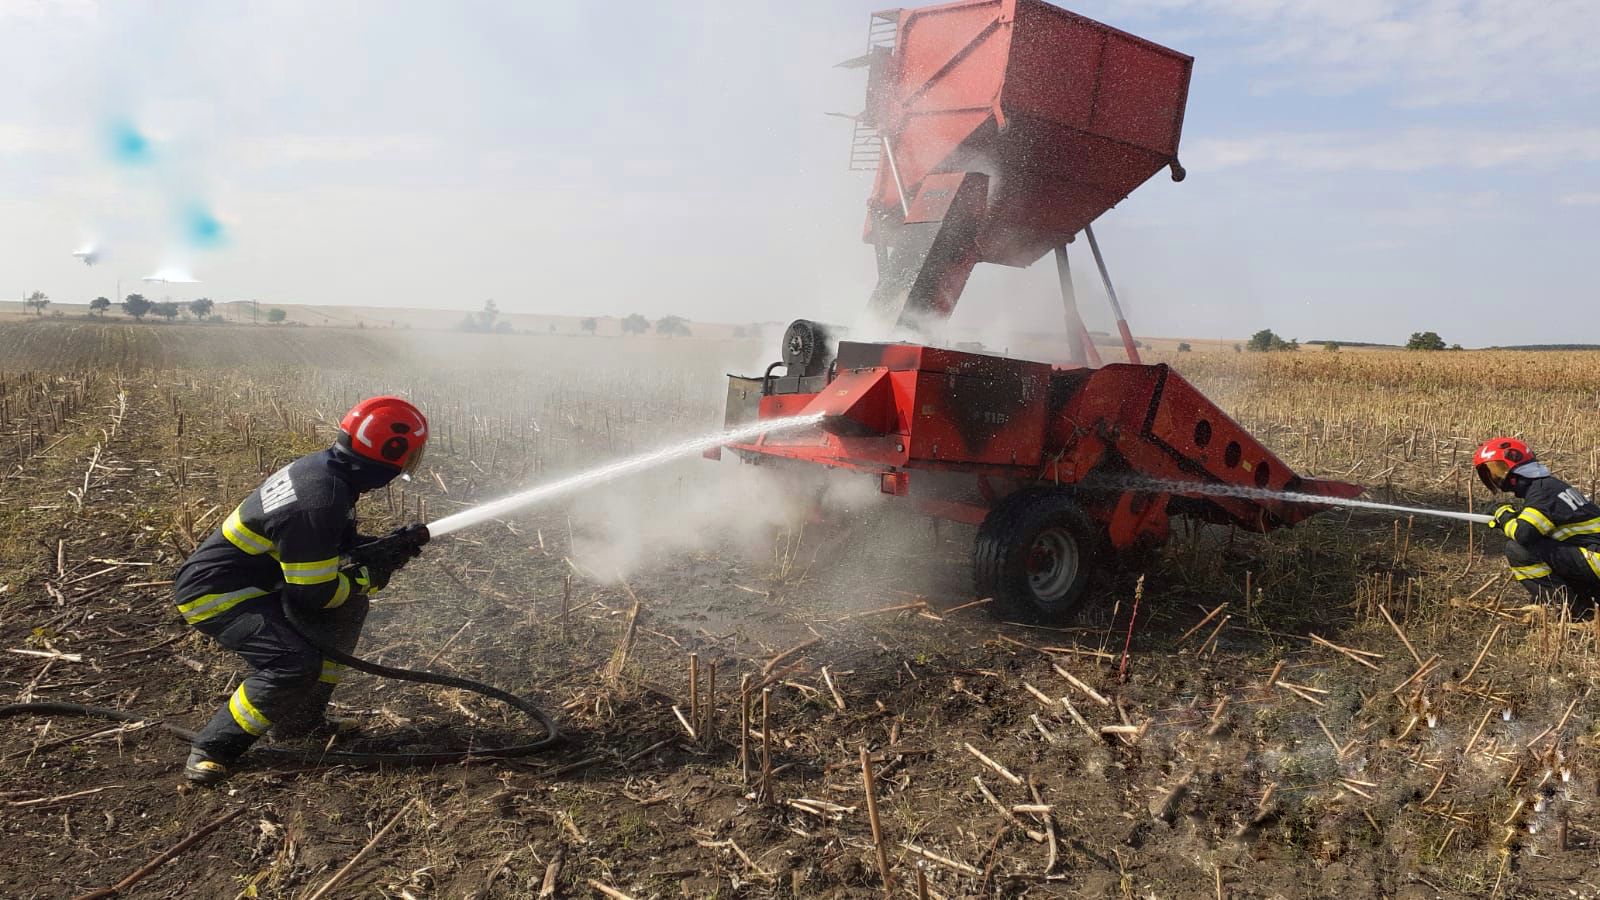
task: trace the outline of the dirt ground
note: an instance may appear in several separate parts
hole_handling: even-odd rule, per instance
[[[702,430],[719,420],[720,373],[740,363],[709,342],[658,342],[632,353],[599,339],[194,329],[150,343],[137,325],[44,322],[0,325],[0,657],[3,701],[56,700],[148,713],[151,725],[54,716],[0,720],[1,897],[75,897],[122,881],[208,823],[229,819],[125,891],[127,897],[535,897],[547,883],[558,897],[864,897],[884,895],[859,753],[869,751],[891,896],[1267,898],[1600,897],[1595,625],[1526,604],[1493,548],[1463,525],[1335,513],[1270,537],[1182,527],[1160,555],[1100,579],[1084,612],[1069,623],[1022,623],[971,594],[969,528],[917,518],[874,495],[848,491],[820,515],[765,508],[731,462],[685,461],[646,479],[440,539],[376,601],[358,653],[387,664],[461,674],[528,695],[556,715],[569,740],[545,756],[424,768],[252,764],[217,791],[179,788],[184,745],[152,724],[158,719],[198,728],[238,681],[242,664],[182,626],[168,596],[175,566],[268,470],[327,443],[344,405],[367,391],[407,391],[430,413],[436,437],[423,478],[362,501],[365,530],[441,515],[524,485]],[[1303,473],[1355,478],[1405,502],[1462,507],[1461,455],[1490,423],[1453,415],[1469,374],[1422,369],[1376,390],[1362,362],[1218,360],[1193,377]],[[528,723],[476,695],[353,676],[335,702],[363,725],[347,749],[482,748],[524,739]],[[1520,426],[1591,489],[1597,384],[1549,385],[1550,421]],[[754,720],[741,739],[741,681],[771,689],[750,691]],[[1509,428],[1507,409],[1477,413]],[[691,701],[690,656],[701,674]]]

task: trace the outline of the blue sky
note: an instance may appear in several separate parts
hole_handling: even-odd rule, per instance
[[[831,65],[861,52],[871,3],[824,0],[802,3],[172,3],[0,0],[7,91],[0,92],[0,297],[39,288],[59,300],[86,300],[165,266],[189,270],[204,283],[184,290],[221,299],[473,308],[492,296],[505,310],[576,314],[670,314],[728,322],[857,316],[872,286],[872,253],[859,239],[868,180],[845,169],[850,126],[822,113],[859,111],[863,76]],[[1136,0],[1069,4],[1070,8],[1197,57],[1181,153],[1190,177],[1180,185],[1158,175],[1096,227],[1136,332],[1157,335],[1236,338],[1267,326],[1288,337],[1394,341],[1426,328],[1468,345],[1600,340],[1593,258],[1600,235],[1600,32],[1590,0],[1517,4],[1461,0]],[[1057,328],[1059,303],[1049,261],[1028,270],[980,269],[956,313],[957,325],[988,330]],[[112,154],[111,131],[124,125],[148,140],[148,157]],[[106,262],[88,269],[69,255],[91,237],[105,244]],[[1092,325],[1106,325],[1094,286],[1081,282]]]

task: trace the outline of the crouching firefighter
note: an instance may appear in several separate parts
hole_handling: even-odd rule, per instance
[[[271,728],[279,738],[306,737],[333,731],[324,712],[344,667],[325,658],[292,627],[282,608],[286,600],[316,639],[345,653],[353,652],[368,609],[368,598],[386,585],[392,573],[420,551],[420,541],[404,546],[404,552],[363,553],[359,548],[381,539],[359,536],[354,511],[359,495],[385,486],[419,466],[428,437],[427,421],[414,405],[397,397],[381,396],[361,401],[344,416],[334,446],[298,459],[266,478],[188,558],[175,577],[176,602],[187,623],[242,657],[252,670],[194,740],[183,774],[191,781],[209,785],[225,779],[233,762]]]
[[[1486,442],[1478,451],[1474,465],[1481,481],[1493,491],[1510,491],[1522,504],[1503,504],[1495,510],[1489,527],[1506,535],[1505,553],[1514,577],[1540,602],[1558,602],[1563,587],[1578,613],[1593,609],[1600,596],[1600,508],[1568,483],[1556,478],[1523,441],[1502,436]]]

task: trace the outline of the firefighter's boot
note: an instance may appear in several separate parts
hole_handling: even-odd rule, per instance
[[[184,768],[184,777],[192,783],[205,786],[218,784],[227,778],[230,773],[228,766],[223,762],[212,758],[198,749],[191,751]]]

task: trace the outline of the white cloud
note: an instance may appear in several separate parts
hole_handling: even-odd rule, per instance
[[[1262,165],[1292,170],[1410,172],[1441,168],[1478,169],[1518,166],[1555,166],[1578,163],[1600,162],[1600,127],[1556,127],[1536,131],[1439,128],[1416,128],[1393,132],[1365,131],[1296,133],[1269,133],[1236,138],[1198,138],[1189,142],[1184,152],[1185,164],[1198,171]]]
[[[1600,206],[1600,192],[1576,192],[1562,195],[1556,199],[1559,204],[1565,206]]]
[[[384,161],[414,162],[435,157],[439,148],[439,140],[423,134],[325,135],[292,134],[254,140],[240,140],[239,154],[250,162],[266,165],[282,164],[367,162]]]
[[[52,154],[74,151],[80,148],[83,140],[81,135],[70,130],[0,124],[0,156],[32,154]]]
[[[1340,95],[1367,88],[1381,88],[1399,106],[1477,105],[1594,94],[1600,89],[1600,55],[1593,52],[1600,29],[1593,0],[1543,0],[1537,3],[1515,3],[1502,0],[1133,0],[1149,12],[1193,13],[1205,38],[1239,49],[1236,57],[1267,68],[1264,87],[1288,85],[1314,93]]]
[[[54,16],[87,20],[96,18],[99,13],[99,4],[93,0],[0,0],[0,20],[11,19],[43,19]]]

